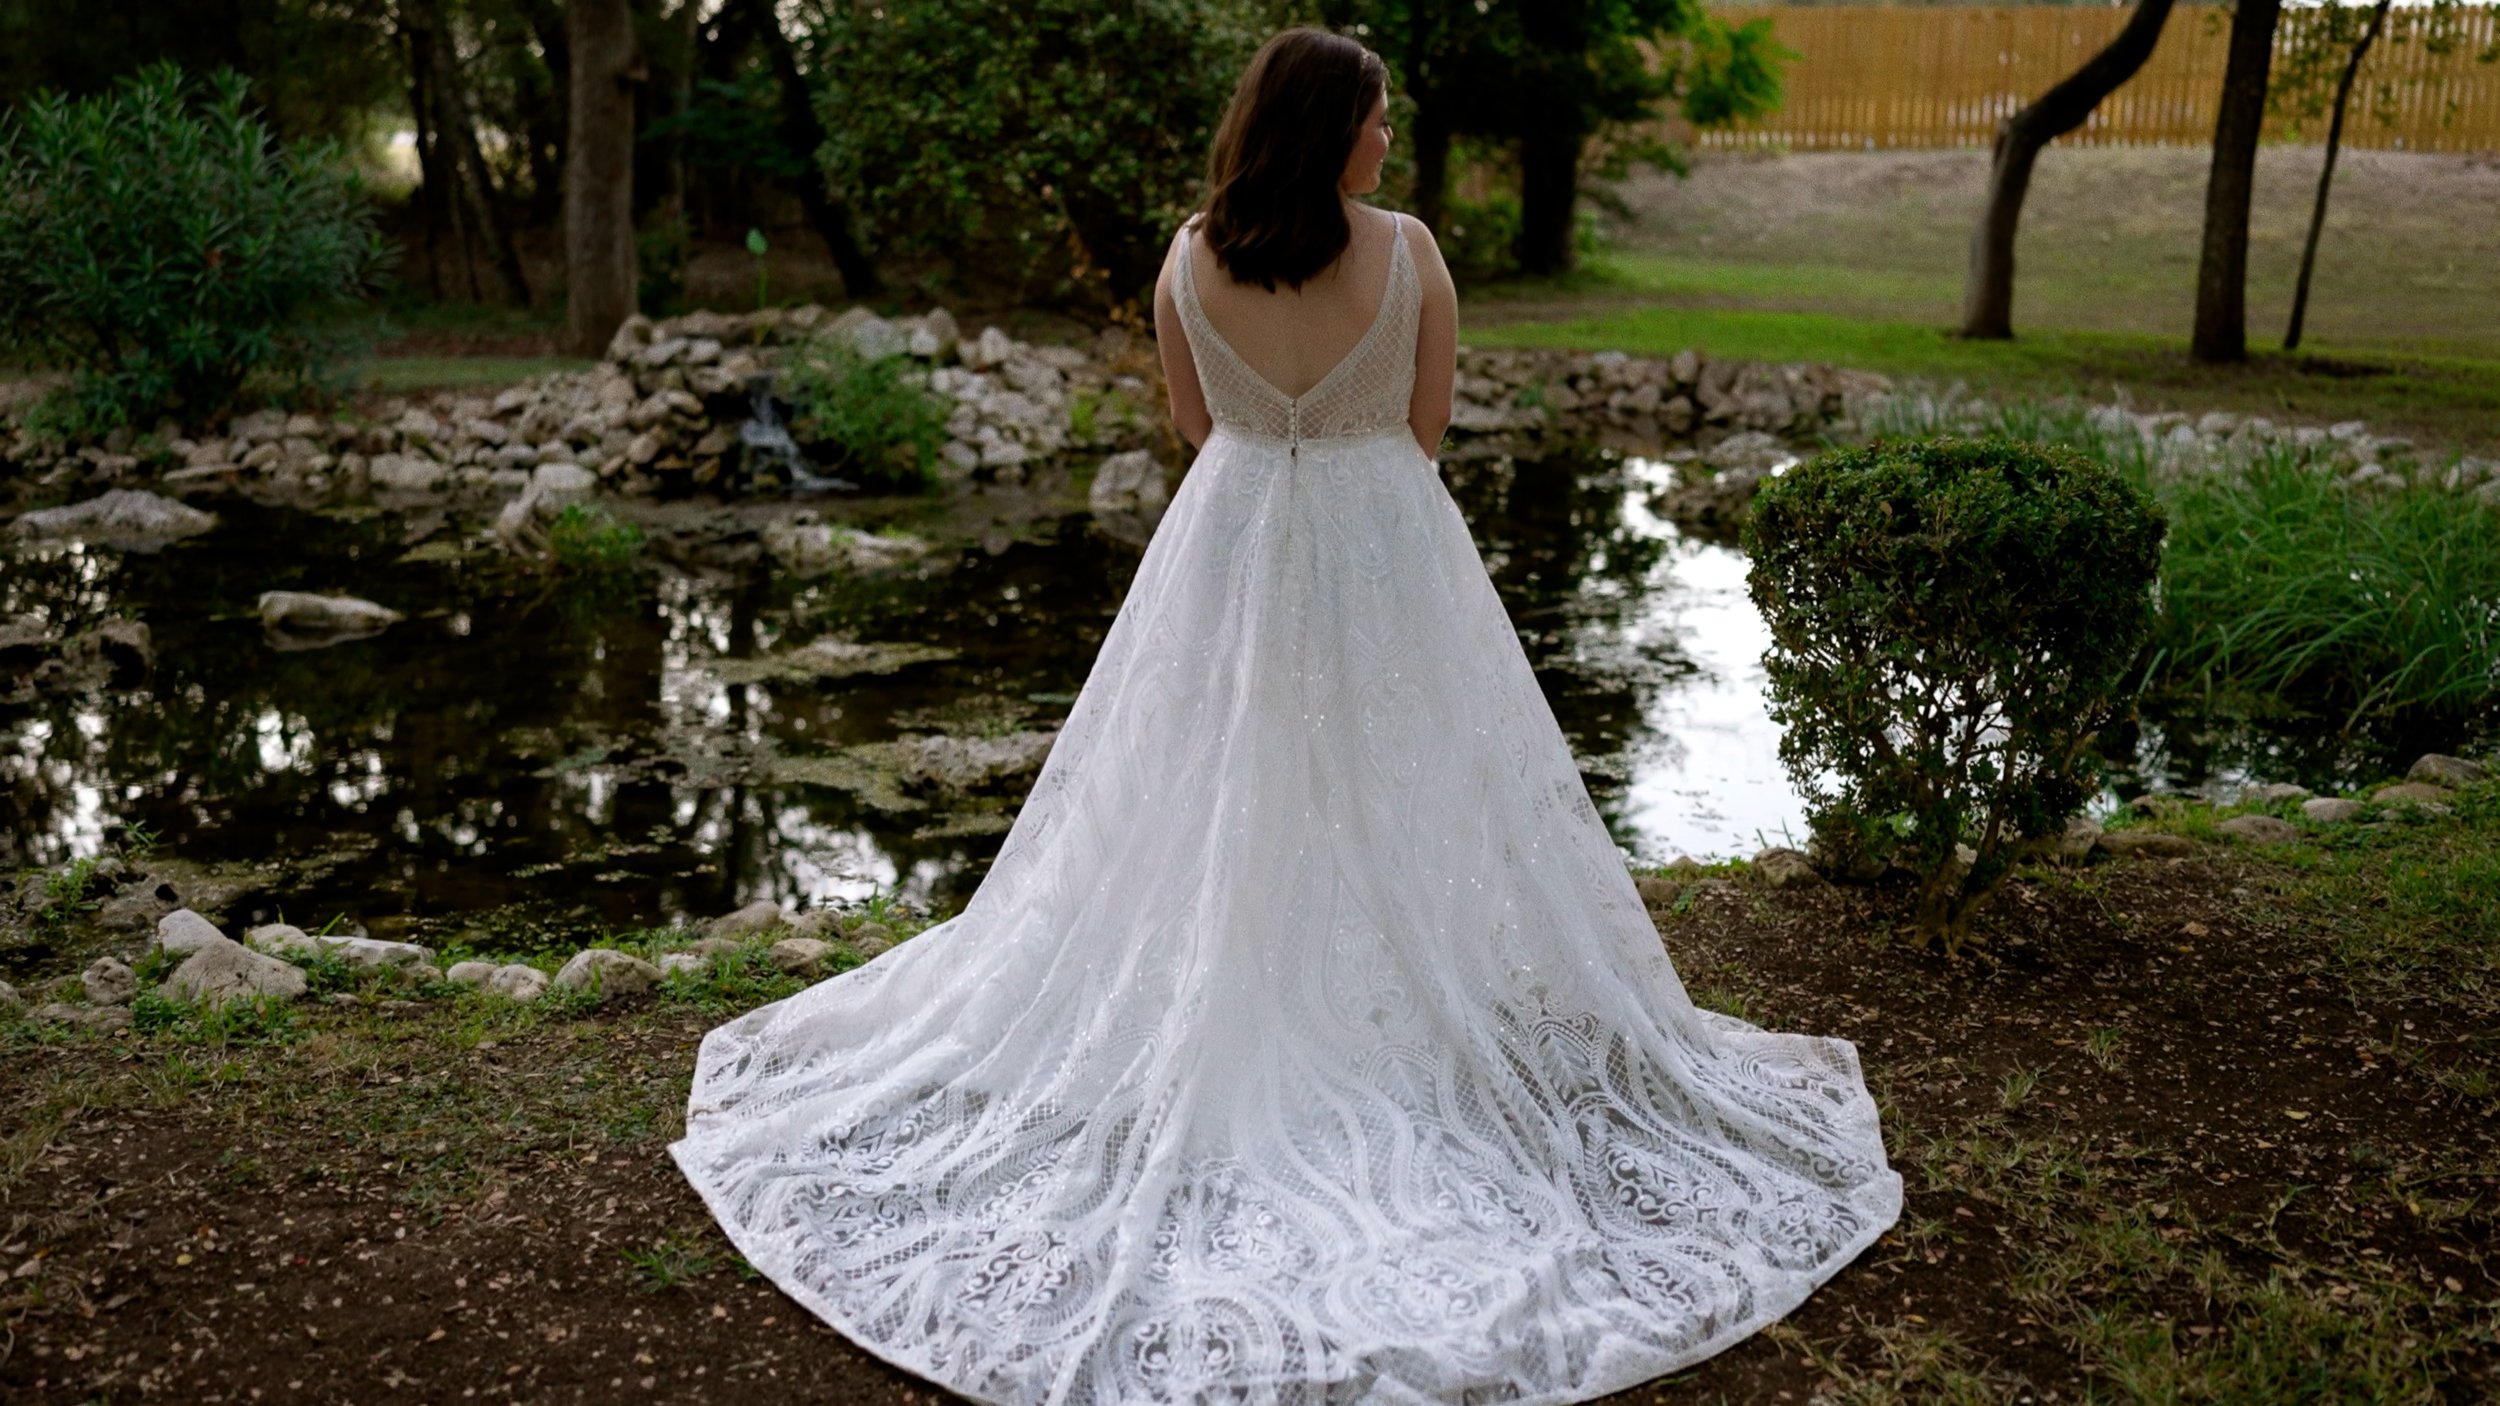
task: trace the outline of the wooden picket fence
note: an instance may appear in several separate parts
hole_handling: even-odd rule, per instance
[[[2131,12],[2125,6],[1831,6],[1714,8],[1731,21],[1769,18],[1778,41],[1802,56],[1787,66],[1785,103],[1766,121],[1699,135],[1704,147],[1844,148],[1990,146],[1998,122],[2074,70],[2120,31]],[[2425,41],[2426,14],[2399,7],[2362,69],[2344,136],[2347,145],[2429,151],[2500,151],[2500,63],[2477,61],[2500,44],[2500,4],[2455,11],[2444,54]],[[2227,43],[2227,12],[2211,5],[2181,5],[2145,66],[2064,141],[2090,145],[2201,145],[2211,141]],[[2269,140],[2322,142],[2324,118],[2297,124],[2279,113],[2268,121]],[[2318,12],[2286,8],[2278,38],[2278,57],[2295,47]],[[2383,87],[2395,120],[2382,123],[2369,108]]]

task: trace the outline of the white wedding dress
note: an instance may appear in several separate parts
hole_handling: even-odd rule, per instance
[[[1762,1030],[1691,1003],[1597,812],[1453,501],[1407,427],[1420,294],[1401,224],[1379,313],[1357,347],[1306,395],[1286,398],[1225,345],[1198,302],[1184,243],[1173,289],[1216,426],[1170,503],[1055,747],[988,874],[962,912],[872,962],[712,1030],[702,1043],[678,1163],[754,1268],[871,1353],[971,1398],[997,1403],[1544,1403],[1589,1399],[1710,1357],[1788,1312],[1897,1220],[1902,1196],[1850,1041]]]

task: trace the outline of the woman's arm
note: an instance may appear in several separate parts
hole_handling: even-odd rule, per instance
[[[1440,444],[1450,422],[1454,384],[1457,313],[1454,283],[1431,232],[1420,220],[1403,214],[1398,217],[1408,221],[1407,234],[1420,286],[1421,300],[1417,338],[1415,380],[1410,403],[1409,423],[1417,442],[1429,457],[1437,458]]]
[[[1185,255],[1182,239],[1177,235],[1167,250],[1167,256],[1154,291],[1154,312],[1157,343],[1167,389],[1168,402],[1173,426],[1194,447],[1201,447],[1214,428],[1172,288],[1176,259]]]

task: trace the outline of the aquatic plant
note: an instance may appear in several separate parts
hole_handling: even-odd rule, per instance
[[[547,523],[548,559],[564,571],[592,575],[611,575],[631,568],[646,542],[643,532],[632,524],[619,522],[605,510],[588,504],[576,503],[566,505]]]
[[[779,384],[795,407],[792,429],[800,440],[829,455],[829,467],[869,484],[912,489],[934,486],[940,453],[946,442],[950,405],[927,388],[926,377],[903,357],[866,357],[842,333],[817,336],[790,351]]]

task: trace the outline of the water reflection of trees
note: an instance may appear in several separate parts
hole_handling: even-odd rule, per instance
[[[770,783],[759,761],[890,740],[973,699],[990,725],[1048,725],[1082,684],[1137,565],[1139,547],[1089,530],[1081,514],[933,555],[925,568],[880,577],[787,581],[762,568],[668,570],[584,597],[493,562],[405,562],[407,523],[395,517],[333,518],[237,503],[220,531],[152,555],[57,550],[16,559],[0,585],[0,607],[79,628],[119,611],[149,623],[158,655],[150,688],[126,695],[43,700],[0,715],[14,747],[0,752],[0,864],[53,864],[95,846],[107,824],[141,822],[185,860],[286,865],[237,917],[433,918],[491,910],[540,911],[555,926],[624,926],[721,911],[760,894],[791,900],[868,880],[897,881],[941,909],[961,903],[996,851],[998,836],[919,837],[931,813],[883,811],[842,789]],[[1452,472],[1451,483],[1573,745],[1584,758],[1621,757],[1636,745],[1653,675],[1605,646],[1641,598],[1663,544],[1626,528],[1615,467],[1596,459]],[[708,672],[714,661],[785,649],[822,635],[946,644],[959,657],[885,676],[730,684]],[[268,589],[349,590],[409,613],[384,636],[325,649],[282,653],[265,644],[253,606]],[[1592,777],[1602,807],[1620,788]]]
[[[1632,526],[1623,511],[1628,485],[1620,458],[1594,450],[1560,453],[1539,461],[1490,460],[1449,466],[1444,473],[1564,733],[1581,763],[1593,799],[1613,829],[1624,834],[1624,786],[1633,756],[1659,742],[1645,722],[1658,689],[1688,663],[1633,651],[1624,645],[1630,626],[1645,607],[1670,542]]]

